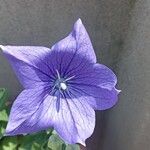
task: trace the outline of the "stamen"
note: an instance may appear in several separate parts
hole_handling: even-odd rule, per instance
[[[56,74],[57,72],[58,79],[60,79],[60,75],[57,69],[56,70]]]
[[[75,76],[76,75],[72,76],[64,80],[65,82],[70,80],[74,78]]]
[[[61,90],[66,90],[67,88],[67,86],[66,81],[70,80],[76,76],[72,76],[66,79],[61,78],[61,77],[57,69],[56,68],[57,78],[54,84],[53,91],[56,87],[61,93]]]

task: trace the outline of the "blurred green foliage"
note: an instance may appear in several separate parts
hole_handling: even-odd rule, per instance
[[[10,110],[10,103],[8,100],[8,93],[6,89],[2,88],[0,88],[0,150],[80,150],[80,149],[78,145],[72,145],[66,144],[63,140],[59,138],[58,134],[52,129],[50,129],[47,131],[42,131],[38,133],[34,134],[26,135],[20,135],[11,137],[9,136],[4,136],[5,129],[8,121],[8,117]]]

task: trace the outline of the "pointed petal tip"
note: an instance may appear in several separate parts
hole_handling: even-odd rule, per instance
[[[120,90],[116,89],[116,90],[118,94],[122,92],[122,90]]]
[[[79,17],[78,19],[75,23],[74,25],[76,26],[77,25],[82,25],[83,24],[81,19]]]
[[[12,135],[10,134],[11,132],[12,131],[8,130],[8,124],[5,130],[4,135],[7,136]]]
[[[83,23],[82,22],[81,18],[78,18],[77,22]]]
[[[8,53],[7,50],[8,52],[7,46],[1,45],[0,46],[0,51],[1,49],[3,53]]]
[[[16,132],[14,132],[16,128],[13,128],[12,124],[11,126],[10,124],[9,120],[5,130],[4,135],[7,136],[12,136],[16,135]]]
[[[78,139],[76,144],[82,145],[82,146],[86,147],[86,143],[85,142],[86,138],[85,140],[78,138],[80,139]]]
[[[2,45],[0,45],[0,49],[3,50],[4,50],[4,46]]]
[[[86,147],[86,146],[85,142],[81,142],[80,144],[85,147]]]
[[[121,93],[119,92],[122,92],[122,90],[118,90],[115,86],[113,89],[115,90],[117,95]]]

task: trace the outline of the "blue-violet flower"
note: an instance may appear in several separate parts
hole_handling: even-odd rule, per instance
[[[24,88],[13,104],[10,114],[9,121],[6,130],[6,135],[13,135],[33,133],[53,127],[62,139],[71,144],[78,143],[85,145],[85,141],[93,132],[95,125],[95,110],[104,110],[112,107],[117,101],[117,96],[119,92],[115,87],[117,80],[116,76],[110,69],[103,65],[96,62],[96,58],[90,39],[81,19],[78,19],[74,25],[73,30],[68,36],[60,41],[50,48],[39,46],[1,46],[1,48],[10,62],[19,80]]]

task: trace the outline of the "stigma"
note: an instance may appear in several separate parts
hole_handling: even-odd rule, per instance
[[[67,87],[66,83],[62,82],[60,83],[60,87],[62,90],[66,90],[67,88]]]

